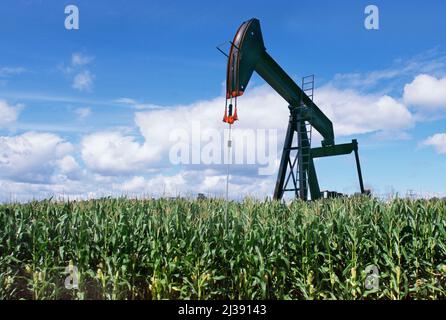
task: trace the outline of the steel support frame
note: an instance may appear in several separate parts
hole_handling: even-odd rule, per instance
[[[282,199],[285,192],[289,191],[293,191],[296,197],[304,201],[308,200],[308,191],[310,192],[312,200],[320,198],[320,191],[316,173],[313,160],[311,156],[311,146],[306,127],[306,118],[301,114],[305,107],[299,107],[289,106],[290,112],[290,116],[283,150],[280,163],[276,185],[274,193],[274,199],[278,200]],[[292,147],[295,134],[297,135],[297,147]],[[290,157],[293,150],[298,152],[294,158]],[[287,187],[291,181],[293,187],[289,190]],[[308,149],[308,153],[304,154],[303,149]]]

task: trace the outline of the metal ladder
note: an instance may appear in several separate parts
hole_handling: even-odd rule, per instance
[[[306,76],[302,78],[302,90],[310,99],[313,103],[314,95],[314,90],[315,78],[314,74],[312,75]],[[312,129],[311,121],[306,121],[305,125],[308,137],[309,147],[307,147],[311,149]],[[300,107],[305,107],[305,104],[304,106],[302,102]],[[308,119],[311,120],[313,119]],[[308,153],[310,152],[309,150]]]
[[[312,135],[312,126],[309,118],[304,124],[300,131],[298,129],[298,153],[302,153],[302,157],[298,156],[302,161],[297,167],[296,177],[298,177],[297,182],[299,186],[299,194],[300,198],[308,198],[308,171],[307,171],[302,175],[299,174],[304,168],[309,169],[310,164]],[[315,78],[314,74],[302,78],[302,85],[301,89],[310,99],[313,103],[314,93],[314,88]],[[306,131],[306,138],[302,138],[300,134],[302,131]],[[306,106],[301,101],[300,108],[305,108]]]
[[[308,172],[303,168],[309,168],[311,152],[312,126],[309,118],[300,129],[297,122],[296,124],[295,131],[297,134],[297,146],[286,149],[288,151],[298,151],[294,158],[290,153],[288,160],[289,170],[284,187],[283,192],[294,192],[296,197],[307,200],[308,196]],[[313,102],[314,92],[314,75],[310,75],[302,78],[302,90]],[[306,107],[302,102],[297,108],[304,108]],[[288,187],[291,178],[292,179],[293,187]],[[301,137],[304,130],[306,133],[306,138]],[[299,173],[303,171],[302,175]]]

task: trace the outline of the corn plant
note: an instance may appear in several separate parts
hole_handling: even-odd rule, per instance
[[[163,199],[152,200],[116,199],[109,198],[77,202],[58,202],[51,200],[21,204],[0,204],[0,299],[442,299],[446,298],[446,200],[395,200],[386,202],[366,197],[354,197],[306,203],[298,201],[289,204],[272,201],[259,202],[248,199],[241,203],[211,199],[207,200]],[[378,271],[376,287],[370,289],[365,285],[371,275],[366,271],[371,265]],[[67,270],[73,270],[76,266],[75,285],[67,286]]]

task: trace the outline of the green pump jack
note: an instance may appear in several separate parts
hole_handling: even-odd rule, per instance
[[[359,157],[357,140],[344,144],[335,144],[333,124],[330,120],[313,101],[314,83],[314,76],[304,77],[302,81],[302,87],[299,87],[271,56],[266,51],[258,19],[252,19],[243,23],[239,28],[231,44],[228,57],[226,86],[226,99],[225,114],[223,121],[231,125],[238,120],[237,111],[237,98],[243,95],[254,71],[262,78],[282,97],[289,103],[290,116],[273,199],[281,200],[286,192],[293,192],[295,197],[305,201],[342,196],[342,194],[332,191],[321,192],[319,185],[314,163],[314,159],[318,158],[343,155],[354,153],[356,164],[361,194],[368,194],[364,187]],[[320,148],[311,148],[311,137],[313,128],[319,132],[323,138]],[[235,108],[232,114],[234,100]],[[293,146],[295,139],[298,143]]]

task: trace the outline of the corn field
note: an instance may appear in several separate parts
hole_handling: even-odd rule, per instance
[[[105,199],[76,202],[37,201],[26,204],[0,204],[0,299],[442,299],[446,298],[446,200],[394,200],[386,203],[375,199],[356,197],[305,203],[298,201],[288,204],[270,201],[260,202],[246,200],[242,203],[206,200],[161,199],[157,200]],[[371,287],[366,285],[371,274],[370,269],[378,272]]]

